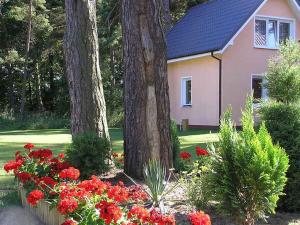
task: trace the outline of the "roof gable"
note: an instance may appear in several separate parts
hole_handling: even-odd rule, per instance
[[[167,35],[168,59],[172,59],[220,50],[224,48],[231,39],[261,5],[266,0],[212,0],[208,2],[198,5],[190,9],[186,15],[175,25]]]

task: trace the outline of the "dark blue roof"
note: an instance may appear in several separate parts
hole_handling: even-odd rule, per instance
[[[209,2],[198,5],[190,9],[187,13],[171,30],[167,35],[168,59],[173,59],[181,57],[204,53],[223,49],[225,46],[255,11],[263,2],[265,0],[210,0]]]

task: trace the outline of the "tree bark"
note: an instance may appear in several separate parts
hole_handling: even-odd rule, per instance
[[[173,22],[172,24],[172,19],[170,9],[170,0],[162,0],[163,4],[163,21],[165,33],[166,33],[172,28]]]
[[[156,160],[160,160],[164,166],[168,169],[172,167],[172,155],[170,137],[170,120],[169,97],[167,74],[166,44],[164,38],[164,32],[160,21],[161,9],[161,0],[141,0],[137,1],[133,0],[123,0],[122,7],[123,50],[124,60],[124,90],[125,112],[124,137],[125,163],[124,168],[126,173],[134,177],[139,178],[143,178],[143,166],[151,159]]]
[[[26,83],[28,75],[29,54],[30,50],[31,37],[32,23],[32,14],[33,0],[29,0],[28,20],[27,36],[25,54],[25,61],[23,77],[22,76],[23,81],[22,81],[21,100],[20,109],[21,119],[24,120],[25,116],[25,112],[26,94]]]
[[[35,96],[38,108],[39,111],[43,111],[45,110],[42,98],[41,81],[40,71],[39,67],[39,63],[37,61],[36,64],[36,70],[34,75],[35,75],[34,79],[35,83]]]
[[[99,53],[97,29],[96,18],[96,0],[65,0],[66,20],[66,31],[64,39],[64,44],[69,91],[71,103],[71,132],[73,136],[77,134],[89,131],[96,132],[99,136],[109,138],[106,115],[106,109],[99,63]]]

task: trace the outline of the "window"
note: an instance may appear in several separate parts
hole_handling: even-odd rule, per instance
[[[191,86],[191,78],[189,77],[187,78],[182,78],[182,84],[181,93],[182,105],[185,106],[190,106],[192,105]]]
[[[267,89],[263,86],[265,81],[262,76],[252,76],[252,82],[253,100],[254,102],[252,103],[256,104],[260,102],[260,100],[265,99],[267,99],[267,94],[268,96]]]
[[[292,20],[290,21],[278,19],[264,18],[256,18],[255,21],[255,47],[272,48],[278,48],[279,44],[283,43],[284,42],[288,39],[290,39],[294,38],[292,32],[293,26],[294,24]]]

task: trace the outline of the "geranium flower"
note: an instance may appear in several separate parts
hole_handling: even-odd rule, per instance
[[[100,216],[99,214],[100,219],[103,219],[106,224],[111,224],[112,221],[114,221],[114,223],[117,223],[118,221],[122,216],[122,212],[120,208],[114,203],[105,201],[101,201],[101,202],[96,204],[96,208],[100,210]]]
[[[62,214],[65,215],[73,212],[78,208],[78,204],[76,200],[73,198],[66,198],[61,200],[60,200],[57,206],[58,211]]]
[[[140,220],[142,221],[140,222],[147,222],[149,220],[150,214],[148,210],[143,207],[135,205],[135,206],[132,207],[128,213],[127,218],[129,219],[134,218]]]
[[[17,160],[19,161],[10,160],[12,161],[8,161],[4,166],[4,169],[7,173],[12,170],[17,170],[22,166],[24,161],[22,160]]]
[[[62,170],[59,174],[59,178],[66,179],[77,180],[79,178],[80,174],[79,170],[74,168],[75,167],[70,167],[67,169]]]
[[[65,156],[63,153],[59,153],[61,154],[58,154],[58,158],[62,159],[66,157]]]
[[[127,201],[129,197],[128,191],[123,187],[119,185],[115,185],[117,186],[112,186],[107,192],[108,199],[109,198],[115,200],[115,201],[120,203],[123,202]]]
[[[67,220],[63,223],[60,225],[77,225],[78,223],[76,221],[69,219]]]
[[[31,180],[31,174],[27,172],[19,172],[17,173],[16,174],[16,175],[20,181],[24,183],[30,180]]]
[[[31,191],[27,197],[27,201],[30,205],[34,206],[37,205],[37,202],[42,199],[44,198],[44,193],[42,191],[38,190],[34,190],[32,191]]]
[[[173,216],[165,216],[161,214],[161,213],[156,210],[152,210],[150,213],[150,217],[148,222],[155,224],[162,225],[175,225],[175,220]]]
[[[197,211],[199,212],[192,213],[188,215],[188,219],[189,219],[192,225],[211,225],[211,223],[209,215],[206,214],[202,211]]]
[[[179,158],[186,159],[190,159],[191,158],[191,154],[188,152],[181,152],[179,156],[181,157]]]
[[[47,186],[52,188],[59,182],[56,182],[53,178],[46,176],[41,178],[40,177],[38,184],[39,185],[40,185],[44,190]]]
[[[28,143],[24,145],[24,148],[28,150],[30,150],[35,147],[34,144],[30,143]]]
[[[118,153],[112,153],[113,158],[117,158],[119,156]]]
[[[209,156],[209,154],[207,150],[203,149],[198,146],[196,146],[196,152],[197,156]]]

